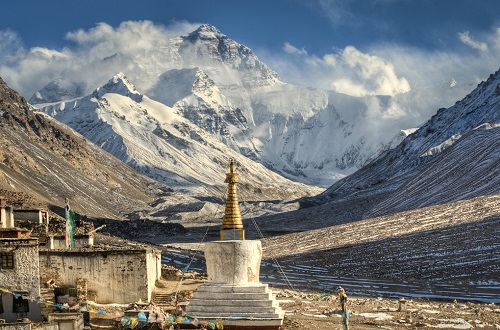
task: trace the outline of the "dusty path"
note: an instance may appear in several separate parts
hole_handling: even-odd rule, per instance
[[[417,328],[426,329],[430,328],[453,329],[471,329],[475,328],[488,329],[500,329],[500,307],[492,304],[446,301],[435,301],[424,299],[406,299],[403,303],[398,299],[375,297],[362,297],[349,295],[350,323],[350,330],[379,329],[413,329]],[[342,329],[340,310],[337,296],[310,292],[302,292],[273,288],[281,307],[285,312],[283,330],[300,329],[329,330]],[[180,282],[179,271],[176,275],[160,281],[156,293],[173,294],[178,291],[182,301],[189,300],[193,292],[204,281],[196,274],[186,273],[186,279]],[[173,305],[164,308],[168,311],[172,311]]]

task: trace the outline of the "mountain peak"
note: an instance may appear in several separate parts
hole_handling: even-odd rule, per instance
[[[139,102],[142,100],[142,95],[137,91],[135,87],[122,72],[120,72],[112,77],[106,84],[101,87],[97,88],[94,93],[96,97],[100,98],[107,93],[113,93],[122,95],[127,96],[136,101]]]
[[[203,24],[196,30],[189,34],[188,38],[195,38],[205,40],[220,39],[224,37],[226,37],[222,32],[215,27],[209,24]]]
[[[49,103],[72,99],[83,96],[85,88],[85,84],[71,81],[61,78],[59,78],[52,81],[46,85],[41,89],[32,95],[28,102],[31,104],[36,104]]]

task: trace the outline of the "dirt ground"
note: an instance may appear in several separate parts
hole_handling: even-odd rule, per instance
[[[425,299],[406,299],[402,302],[398,299],[352,296],[348,296],[350,315],[350,329],[427,329],[431,328],[448,329],[500,329],[500,306],[482,303],[447,301],[432,301]],[[300,329],[330,330],[343,329],[338,298],[334,295],[323,294],[312,292],[302,292],[272,288],[281,307],[285,312],[283,330]],[[188,300],[199,285],[204,283],[204,278],[198,273],[186,273],[185,278],[180,282],[179,272],[172,272],[172,276],[163,279],[157,283],[156,293],[171,294],[179,292],[180,300]],[[166,306],[166,311],[172,311],[172,306]]]
[[[418,328],[427,329],[431,328],[450,329],[500,329],[500,307],[493,305],[470,303],[458,303],[450,301],[406,300],[401,311],[399,299],[356,297],[349,297],[349,317],[350,329],[414,329]],[[282,301],[280,305],[286,312],[284,323],[284,329],[343,329],[338,299],[332,296],[322,299],[321,295],[283,291],[277,294],[278,299]]]
[[[348,296],[350,315],[350,329],[391,329],[395,330],[404,329],[500,329],[500,306],[493,304],[445,300],[413,299],[406,299],[400,309],[400,300],[383,297],[369,297],[353,296],[346,292]],[[330,330],[343,329],[338,299],[335,294],[331,295],[317,292],[302,292],[272,288],[275,295],[285,313],[283,325],[283,330],[300,329]],[[165,303],[160,307],[167,312],[173,312],[175,303],[173,296],[178,292],[179,301],[187,301],[199,285],[203,283],[205,279],[202,274],[186,272],[184,279],[180,281],[181,271],[172,267],[158,283],[155,292],[158,296],[164,295],[170,303],[169,307]],[[104,236],[97,240],[111,243],[123,244],[122,239],[114,241],[110,236]],[[109,328],[109,322],[106,326],[97,319],[103,316],[95,315],[94,325],[101,323],[101,328]]]

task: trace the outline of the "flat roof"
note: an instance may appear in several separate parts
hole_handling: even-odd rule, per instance
[[[131,248],[123,247],[125,248],[113,247],[97,247],[93,246],[95,247],[90,247],[66,249],[54,249],[48,250],[44,249],[40,249],[40,254],[52,254],[50,255],[59,254],[93,254],[98,253],[121,254],[138,254],[150,252],[157,253],[161,253],[161,250],[157,249],[145,248]]]

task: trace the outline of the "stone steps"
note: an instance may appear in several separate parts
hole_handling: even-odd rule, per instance
[[[42,316],[48,319],[48,315],[54,311],[58,309],[52,305],[55,304],[55,300],[54,289],[52,288],[40,288],[40,300],[42,301],[51,304],[47,307],[45,303],[40,304],[40,308]]]
[[[168,306],[172,304],[172,300],[173,294],[169,294],[156,292],[157,293],[154,293],[153,301],[156,305],[161,306]]]
[[[189,303],[189,313],[195,315],[198,313],[218,313],[235,314],[241,314],[243,310],[245,314],[268,314],[275,313],[276,308],[272,306],[266,307],[254,306],[253,303],[250,307],[248,303],[245,305],[230,305],[227,303],[233,303],[233,301],[226,301],[226,304],[224,305],[209,306],[203,305],[194,306]]]
[[[257,307],[279,307],[279,303],[275,300],[265,299],[243,299],[241,300],[237,297],[233,297],[236,295],[232,295],[227,297],[231,299],[220,299],[220,296],[218,299],[206,299],[202,297],[196,296],[196,298],[190,298],[189,304],[192,308],[198,306],[202,306],[208,300],[209,300],[212,306],[227,306],[229,300],[232,306],[239,308],[247,305],[251,302],[252,306]]]
[[[267,284],[261,284],[245,286],[236,286],[225,284],[210,283],[206,283],[206,284],[199,286],[196,292],[207,292],[218,293],[222,292],[241,293],[271,293],[269,288]]]
[[[267,285],[263,284],[244,286],[235,286],[211,283],[209,284],[200,285],[189,302],[186,312],[202,320],[213,320],[219,318],[235,320],[276,320],[277,322],[283,319],[284,314],[274,296],[270,291]]]
[[[210,312],[199,313],[195,313],[189,312],[188,314],[195,316],[199,320],[214,320],[222,318],[223,319],[232,319],[237,320],[235,319],[254,320],[276,320],[283,319],[285,313],[269,313],[264,315],[255,313],[240,313],[220,312],[216,312],[208,313]]]
[[[245,300],[271,300],[275,297],[270,293],[242,293],[220,292],[216,293],[212,292],[197,292],[196,298],[200,299],[204,299],[208,300],[213,299],[214,295],[222,296],[226,298],[223,299],[238,300],[238,301]]]

